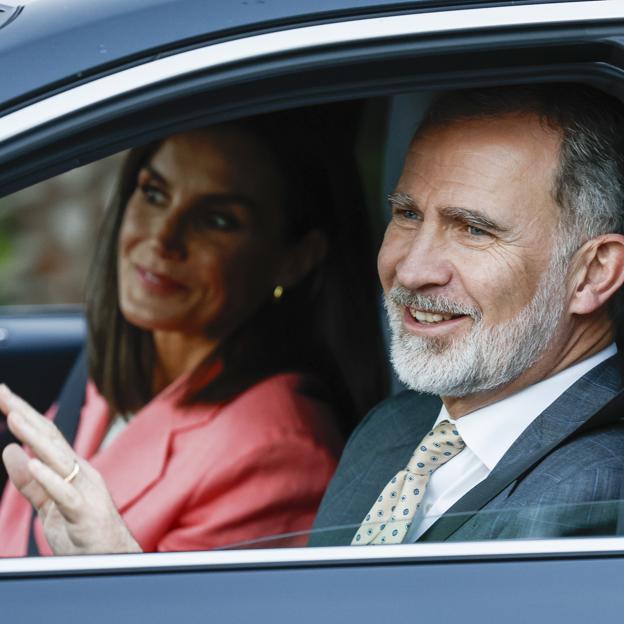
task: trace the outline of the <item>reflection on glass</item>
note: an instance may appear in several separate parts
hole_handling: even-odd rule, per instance
[[[501,511],[493,510],[483,510],[475,512],[449,513],[432,518],[436,527],[440,521],[452,523],[456,530],[443,542],[462,542],[492,540],[513,540],[567,538],[612,537],[624,535],[624,499],[559,505],[528,505],[516,508],[507,508]],[[308,541],[313,537],[313,546],[323,546],[324,540],[332,544],[349,545],[360,524],[354,523],[292,534],[270,536],[228,545],[224,549],[277,548],[292,546],[292,537],[306,536]],[[434,543],[439,540],[425,536],[413,542],[404,541],[403,543]],[[382,523],[370,522],[370,526],[378,526]]]

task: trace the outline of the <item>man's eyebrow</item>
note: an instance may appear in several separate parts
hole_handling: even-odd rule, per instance
[[[479,211],[458,207],[446,207],[439,211],[446,217],[455,220],[463,221],[475,227],[481,228],[492,232],[501,233],[509,232],[509,228],[502,225],[496,222]],[[409,194],[401,192],[394,192],[388,195],[388,201],[392,204],[410,210],[419,210],[417,203]]]
[[[388,195],[388,200],[391,204],[400,206],[407,209],[416,210],[418,209],[416,202],[414,200],[409,194],[401,192],[393,192]]]
[[[500,233],[508,232],[509,228],[500,224],[478,211],[459,207],[447,207],[440,210],[440,213],[446,217],[451,219],[465,222],[472,226],[493,232]]]

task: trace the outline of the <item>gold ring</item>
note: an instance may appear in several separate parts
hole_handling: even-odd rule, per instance
[[[64,480],[66,483],[70,483],[73,481],[80,471],[80,467],[77,461],[75,461],[72,469],[70,473],[65,477],[64,476]]]

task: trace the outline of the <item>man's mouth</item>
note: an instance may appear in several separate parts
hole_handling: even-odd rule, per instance
[[[445,312],[434,312],[426,311],[416,308],[409,307],[408,310],[411,316],[419,322],[425,324],[434,324],[458,318],[464,315],[453,314]]]

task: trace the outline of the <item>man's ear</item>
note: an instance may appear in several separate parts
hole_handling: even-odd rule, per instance
[[[605,305],[624,282],[624,236],[617,234],[606,234],[590,240],[577,252],[577,258],[574,264],[574,289],[571,295],[569,311],[574,314],[584,315],[591,314]]]
[[[328,246],[326,235],[318,229],[314,229],[309,231],[298,241],[290,247],[285,256],[278,271],[276,283],[286,288],[294,286],[303,279],[318,265],[322,262],[326,255]]]

